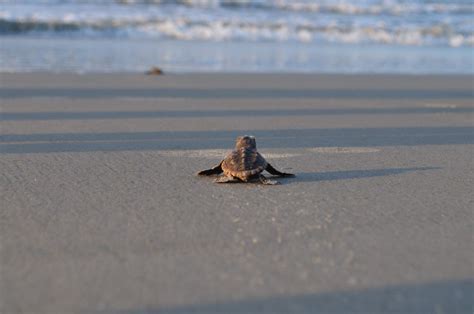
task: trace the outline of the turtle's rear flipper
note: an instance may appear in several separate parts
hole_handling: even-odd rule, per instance
[[[214,181],[217,183],[235,183],[240,182],[240,180],[231,176],[226,176],[222,175],[224,176],[220,176]]]
[[[260,182],[265,185],[276,185],[281,184],[277,181],[267,179],[264,175],[261,175],[258,177]]]
[[[276,176],[285,177],[293,177],[296,175],[289,173],[284,173],[279,171],[274,168],[273,167],[272,165],[268,163],[265,170],[269,172],[271,174]]]
[[[204,170],[201,171],[197,173],[197,175],[204,176],[216,175],[222,173],[223,171],[221,166],[222,162],[220,164],[210,169]]]

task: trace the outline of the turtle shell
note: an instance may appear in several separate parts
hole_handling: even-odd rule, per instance
[[[224,173],[224,175],[238,178],[244,181],[246,181],[260,173],[267,167],[267,163],[265,159],[259,154],[255,148],[247,146],[241,147],[237,146],[236,150],[230,153],[223,161],[221,166]]]

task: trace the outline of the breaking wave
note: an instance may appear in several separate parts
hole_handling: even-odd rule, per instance
[[[380,43],[402,45],[448,45],[454,47],[474,45],[474,24],[472,20],[473,6],[469,1],[459,0],[455,1],[427,0],[410,1],[396,0],[318,1],[263,0],[259,1],[235,1],[197,0],[193,1],[121,0],[112,1],[108,0],[86,1],[62,0],[24,1],[2,0],[1,4],[0,19],[0,36],[14,35],[19,36],[51,36],[157,38],[184,40],[228,41],[290,41],[313,42],[368,43]]]

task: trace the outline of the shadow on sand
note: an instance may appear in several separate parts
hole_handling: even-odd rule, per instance
[[[421,171],[441,169],[440,167],[414,167],[410,168],[393,168],[377,169],[355,170],[340,171],[320,172],[298,173],[296,178],[283,178],[285,181],[278,179],[283,183],[290,183],[285,180],[293,180],[300,182],[313,182],[326,181],[341,180],[356,179],[386,176],[401,174],[409,172],[417,171]]]
[[[41,97],[95,98],[108,98],[121,97],[144,98],[178,98],[207,99],[223,99],[228,98],[241,99],[296,98],[300,99],[307,98],[334,99],[454,99],[469,99],[473,97],[474,93],[471,89],[448,90],[424,89],[357,89],[353,90],[347,89],[298,89],[240,88],[201,89],[179,88],[160,88],[155,88],[0,88],[0,97],[3,99]]]
[[[265,172],[263,174],[269,179],[278,181],[282,185],[291,184],[297,182],[316,182],[340,180],[344,180],[368,178],[402,174],[409,172],[442,169],[439,167],[413,167],[411,168],[395,168],[375,169],[353,170],[322,172],[316,172],[296,173],[296,177],[283,177],[273,176]],[[226,184],[244,184],[236,180],[235,182],[225,183]],[[261,184],[258,180],[245,184]],[[207,177],[202,177],[215,180],[218,176],[211,176]]]
[[[231,149],[236,136],[242,135],[242,131],[163,131],[161,132],[137,132],[129,133],[125,132],[111,133],[50,133],[26,134],[8,134],[0,136],[0,153],[44,153],[67,152],[120,151],[171,150],[206,149]],[[247,134],[255,135],[260,146],[266,148],[301,148],[324,147],[362,147],[397,146],[474,144],[474,127],[413,127],[411,128],[356,128],[334,129],[298,129],[276,130],[246,130]]]
[[[447,113],[474,113],[474,108],[467,107],[380,107],[378,108],[318,108],[272,109],[251,109],[229,110],[172,110],[150,111],[98,111],[76,112],[63,112],[59,111],[43,112],[5,112],[0,114],[0,120],[7,121],[38,120],[72,120],[95,119],[135,119],[144,118],[148,119],[153,118],[185,118],[224,117],[251,117],[280,116],[278,117],[293,116],[324,115],[354,115],[377,114],[424,114]]]
[[[109,314],[113,313],[122,314],[203,314],[219,313],[242,314],[270,314],[296,313],[300,314],[319,313],[343,314],[356,313],[393,313],[416,314],[441,313],[472,313],[474,304],[472,300],[474,281],[470,279],[460,280],[443,281],[420,284],[391,286],[364,290],[344,291],[316,294],[286,295],[257,299],[251,299],[211,304],[204,304],[164,308],[143,308],[114,311],[100,311],[91,313]]]

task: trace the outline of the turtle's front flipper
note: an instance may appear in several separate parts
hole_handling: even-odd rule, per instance
[[[272,165],[268,163],[265,170],[269,172],[271,174],[276,176],[285,177],[293,177],[296,175],[289,173],[284,173],[279,171],[274,168],[273,167]]]
[[[260,174],[258,178],[261,183],[265,185],[276,185],[281,184],[278,181],[270,180],[265,177],[265,176]]]
[[[235,183],[240,182],[240,180],[231,176],[227,176],[223,175],[224,176],[220,176],[214,181],[217,183]]]
[[[221,166],[222,164],[222,160],[218,165],[210,169],[204,170],[201,171],[197,173],[197,175],[204,176],[216,175],[222,173],[223,171]]]

